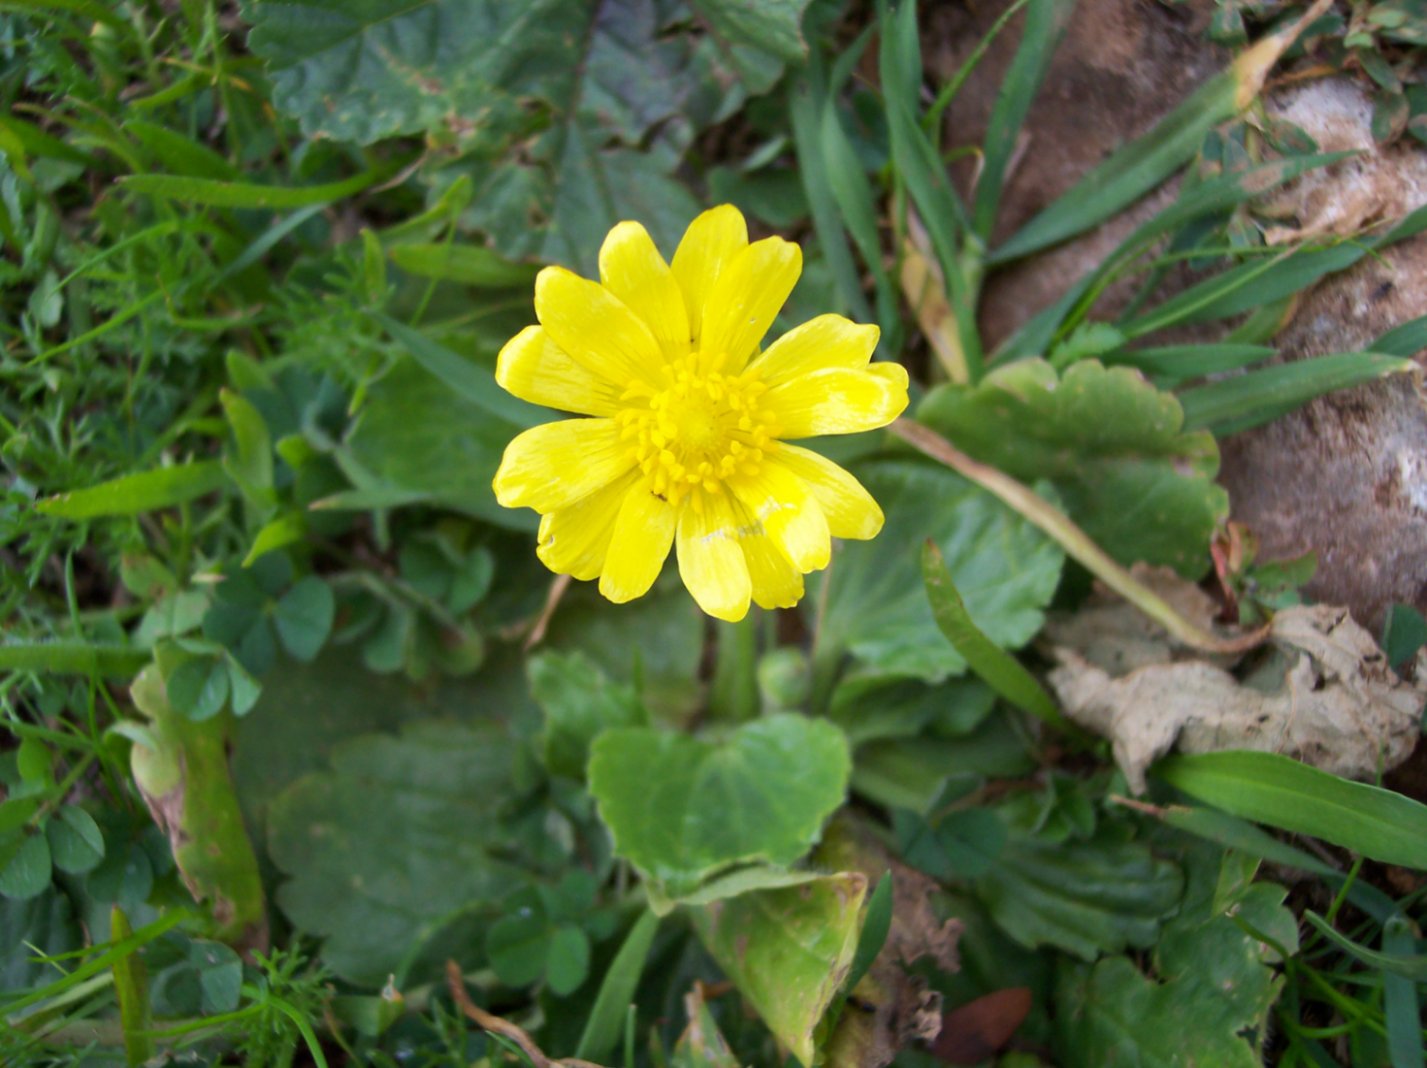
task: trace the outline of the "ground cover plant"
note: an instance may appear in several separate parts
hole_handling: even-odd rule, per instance
[[[1006,209],[1053,58],[1077,14],[1071,0],[1015,0],[948,72],[917,4],[710,0],[18,1],[0,4],[0,324],[0,638],[0,1061],[8,1065],[909,1065],[1421,1065],[1427,808],[1412,776],[1385,777],[1415,751],[1427,687],[1427,622],[1404,603],[1371,632],[1345,608],[1303,596],[1315,559],[1263,560],[1216,480],[1222,442],[1335,390],[1414,375],[1427,319],[1403,320],[1360,349],[1285,361],[1274,341],[1310,288],[1414,242],[1427,208],[1318,229],[1280,198],[1356,164],[1264,108],[1273,79],[1349,78],[1370,86],[1372,138],[1386,147],[1427,139],[1418,74],[1427,18],[1414,3],[1219,4],[1199,32],[1223,44],[1219,71],[1057,196],[1013,224]],[[1125,216],[1157,197],[1045,303],[993,338],[979,314],[994,280]],[[944,120],[1003,48],[986,135],[968,141]]]

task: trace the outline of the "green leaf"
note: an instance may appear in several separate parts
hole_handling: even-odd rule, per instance
[[[731,47],[741,46],[769,53],[791,63],[800,63],[807,55],[807,46],[801,31],[801,18],[809,0],[761,0],[757,3],[749,3],[744,0],[691,0],[693,8],[706,19],[714,34]]]
[[[196,940],[190,944],[189,961],[198,975],[201,997],[201,1009],[206,1014],[230,1013],[237,1008],[240,1000],[242,980],[242,961],[232,949],[221,943],[205,940]]]
[[[1186,1068],[1191,1065],[1257,1068],[1263,1063],[1261,1048],[1267,1031],[1267,1016],[1283,984],[1274,967],[1278,953],[1249,932],[1260,932],[1291,952],[1297,946],[1297,925],[1292,913],[1283,906],[1284,888],[1268,883],[1244,884],[1224,900],[1215,900],[1212,863],[1191,864],[1191,885],[1178,916],[1167,924],[1153,955],[1155,978],[1145,977],[1128,957],[1112,957],[1091,966],[1070,963],[1061,967],[1057,987],[1056,1048],[1071,1068],[1130,1062],[1152,1068]]]
[[[512,263],[484,246],[415,242],[395,246],[387,252],[392,261],[404,271],[418,276],[444,280],[482,289],[527,288],[533,286],[536,270],[528,265]]]
[[[236,452],[224,460],[225,469],[252,503],[263,508],[271,507],[275,499],[273,489],[274,468],[271,437],[262,416],[254,405],[240,394],[224,390],[220,392],[220,400],[234,437]]]
[[[1043,360],[1021,360],[995,370],[974,387],[943,385],[927,395],[917,417],[973,457],[1022,480],[1044,478],[1052,481],[1069,515],[1106,551],[1125,564],[1141,561],[1172,566],[1187,577],[1197,577],[1206,568],[1208,544],[1216,525],[1227,516],[1227,494],[1212,481],[1219,464],[1218,448],[1209,433],[1184,433],[1180,404],[1172,395],[1158,391],[1133,370],[1104,367],[1094,360],[1079,361],[1060,375]]]
[[[512,901],[506,903],[507,912],[490,926],[486,933],[485,946],[492,967],[500,981],[509,986],[526,986],[534,983],[544,976],[551,948],[551,930],[549,919],[541,908],[523,900],[519,903]]]
[[[1183,878],[1177,865],[1157,858],[1140,842],[1116,842],[1104,837],[1092,841],[1044,843],[1026,840],[1011,843],[992,869],[975,882],[976,894],[1004,932],[1029,949],[1048,944],[1090,962],[1102,953],[1119,951],[1128,946],[1143,948],[1153,945],[1162,920],[1174,910],[1183,890]]]
[[[361,985],[378,986],[401,967],[413,944],[432,935],[455,910],[497,902],[522,873],[497,857],[508,852],[508,831],[492,816],[509,791],[514,751],[508,736],[499,729],[420,720],[399,735],[371,734],[352,739],[332,752],[331,770],[303,777],[274,801],[268,811],[268,845],[273,860],[290,879],[277,890],[277,902],[297,928],[322,940],[321,958],[338,976]]]
[[[71,874],[82,874],[96,867],[105,856],[105,842],[100,828],[88,812],[78,806],[66,804],[62,806],[45,825],[54,867]]]
[[[534,516],[527,511],[504,509],[496,504],[491,484],[505,446],[524,427],[492,415],[486,406],[471,399],[414,361],[402,361],[371,388],[355,425],[344,444],[349,455],[373,483],[357,489],[379,489],[389,494],[390,500],[357,503],[357,507],[387,507],[420,501],[443,505],[509,528],[535,530]]]
[[[1050,696],[1035,678],[1013,657],[997,646],[979,629],[969,613],[947,570],[943,557],[934,542],[928,541],[922,552],[922,571],[933,613],[938,626],[975,673],[1011,704],[1035,715],[1050,725],[1064,727],[1069,725]]]
[[[659,916],[646,910],[640,913],[606,972],[577,1047],[575,1055],[578,1059],[602,1061],[613,1051],[623,1031],[627,1010],[633,999],[646,963],[654,936],[659,926]]]
[[[92,487],[59,494],[36,503],[36,509],[44,514],[74,520],[110,516],[128,516],[170,507],[198,498],[223,486],[227,478],[219,461],[197,461],[125,476]]]
[[[314,659],[326,641],[331,629],[335,614],[335,600],[330,586],[318,576],[310,575],[297,582],[278,602],[273,614],[273,622],[284,649],[297,660],[308,662]]]
[[[887,522],[876,540],[843,544],[821,584],[823,605],[817,648],[826,656],[843,648],[879,673],[936,682],[965,670],[965,660],[943,637],[934,620],[917,561],[922,545],[929,536],[937,543],[968,610],[986,636],[1003,649],[1021,646],[1040,630],[1045,608],[1059,583],[1063,554],[1056,544],[997,499],[942,466],[901,459],[877,460],[855,466],[854,472],[884,509]]]
[[[286,187],[176,175],[154,174],[122,176],[119,181],[124,188],[145,195],[170,199],[196,205],[247,209],[284,210],[324,204],[354,195],[390,175],[390,168],[366,171],[340,181],[302,187]]]
[[[1309,924],[1343,951],[1369,967],[1418,983],[1427,982],[1427,956],[1416,954],[1385,953],[1372,950],[1355,942],[1339,932],[1322,916],[1311,910],[1305,910],[1303,917]]]
[[[223,658],[203,655],[185,656],[166,673],[164,682],[169,703],[180,715],[196,722],[210,719],[223,710],[229,696],[230,678]]]
[[[158,663],[143,670],[130,690],[134,704],[148,720],[148,742],[131,747],[130,762],[135,782],[170,842],[173,858],[193,896],[207,901],[218,921],[217,937],[257,945],[266,939],[266,909],[262,880],[230,777],[226,717],[196,722],[176,710],[170,702],[161,670],[170,656],[161,648]],[[121,858],[115,851],[90,875],[91,893],[97,876],[116,861],[125,863],[111,876],[128,883],[130,857]]]
[[[1415,369],[1413,360],[1365,352],[1327,355],[1259,369],[1240,376],[1223,379],[1179,393],[1186,427],[1191,429],[1206,428],[1221,436],[1242,431],[1272,420],[1325,393],[1354,386],[1382,377]]]
[[[859,872],[823,876],[798,887],[754,891],[691,911],[691,918],[709,952],[778,1039],[808,1068],[814,1063],[814,1031],[850,971],[861,925],[861,908],[867,893],[867,878]]]
[[[567,924],[556,927],[550,939],[545,972],[551,992],[560,997],[568,996],[580,987],[588,976],[591,950],[589,938],[581,928],[572,924]]]
[[[1154,774],[1186,794],[1233,814],[1295,833],[1312,835],[1384,863],[1427,870],[1427,807],[1397,792],[1348,781],[1277,754],[1243,751],[1228,751],[1162,759],[1155,767]]]
[[[689,1022],[677,1041],[670,1059],[671,1068],[740,1068],[740,1062],[727,1043],[704,999],[702,985],[697,983],[684,1000]]]
[[[844,800],[850,767],[847,742],[833,725],[791,714],[779,714],[742,725],[717,742],[648,728],[612,728],[593,740],[589,765],[589,788],[614,839],[615,850],[650,877],[664,883],[674,896],[694,889],[703,880],[733,866],[758,861],[787,865],[801,858],[818,839],[824,821]]]
[[[649,720],[648,713],[639,702],[632,688],[611,683],[603,672],[580,652],[567,654],[548,652],[530,659],[527,668],[532,696],[546,714],[542,745],[545,764],[551,773],[584,780],[591,742],[608,728],[646,726]]]
[[[81,949],[88,942],[69,895],[56,887],[52,887],[47,893],[21,900],[0,896],[0,944],[12,948],[0,957],[0,989],[10,992],[25,990],[42,991],[57,975],[53,964],[32,959],[39,954],[59,954]],[[7,1012],[14,1010],[7,1004]]]
[[[28,642],[0,644],[0,670],[86,675],[95,674],[108,677],[130,677],[148,661],[151,655],[145,650],[113,645],[79,642]]]
[[[25,900],[36,897],[45,891],[51,883],[52,863],[50,848],[45,833],[24,833],[14,846],[7,840],[0,843],[0,895],[13,900]]]
[[[1397,671],[1427,643],[1427,619],[1414,607],[1399,602],[1389,607],[1385,615],[1382,637],[1380,643],[1392,668]]]

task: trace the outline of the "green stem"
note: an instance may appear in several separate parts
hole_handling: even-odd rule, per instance
[[[997,497],[1061,545],[1067,554],[1182,643],[1198,650],[1219,653],[1237,653],[1261,644],[1268,632],[1268,627],[1235,638],[1223,639],[1184,618],[1166,601],[1135,578],[1107,554],[1065,514],[1023,484],[995,468],[974,460],[928,428],[901,418],[890,427],[894,433],[922,453],[942,463]]]
[[[737,722],[751,719],[759,713],[760,701],[756,673],[757,658],[758,612],[752,609],[747,617],[736,623],[717,622],[715,626],[716,642],[716,659],[709,699],[709,713],[716,719]]]

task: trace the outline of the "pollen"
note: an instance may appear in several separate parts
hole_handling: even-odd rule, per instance
[[[695,352],[671,362],[664,370],[665,388],[630,390],[621,399],[626,405],[615,415],[620,431],[649,490],[677,506],[686,500],[696,509],[701,509],[704,494],[719,494],[731,477],[757,475],[766,456],[777,449],[779,428],[774,417],[758,403],[768,388],[756,371],[747,370],[737,375],[726,373],[727,357],[722,353]]]

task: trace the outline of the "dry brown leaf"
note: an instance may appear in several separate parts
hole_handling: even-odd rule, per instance
[[[1159,664],[1131,658],[1132,669],[1119,677],[1104,668],[1108,650],[1103,625],[1078,630],[1073,619],[1057,624],[1052,652],[1059,664],[1048,678],[1070,719],[1112,740],[1115,758],[1135,794],[1145,791],[1145,769],[1174,746],[1186,754],[1243,748],[1280,753],[1341,776],[1368,780],[1408,758],[1415,744],[1427,685],[1402,681],[1390,669],[1372,637],[1342,607],[1316,606],[1288,608],[1275,615],[1269,640],[1280,655],[1243,682],[1218,665],[1199,659],[1182,659],[1170,646]]]

